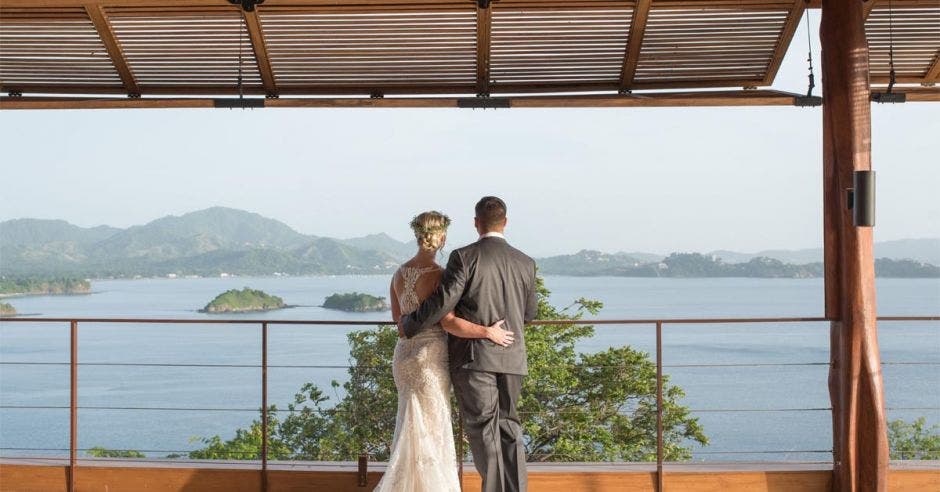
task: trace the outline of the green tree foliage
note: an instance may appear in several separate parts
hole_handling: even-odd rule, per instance
[[[0,277],[0,294],[9,295],[48,294],[67,294],[90,293],[90,282],[84,279],[64,277],[60,278],[50,278]]]
[[[890,455],[891,459],[908,460],[940,460],[940,426],[934,425],[928,428],[925,417],[920,417],[910,423],[900,419],[889,422],[888,427]]]
[[[87,450],[87,454],[94,457],[121,458],[145,458],[144,454],[135,450],[116,450],[104,448],[104,447],[97,446]]]
[[[16,309],[12,305],[8,303],[4,303],[0,302],[0,315],[7,316],[13,316],[17,314]]]
[[[387,311],[389,307],[384,297],[379,297],[356,292],[350,293],[336,293],[326,298],[323,305],[324,308],[355,312],[368,312]]]
[[[647,354],[625,346],[591,354],[577,353],[576,342],[593,336],[594,328],[587,325],[530,325],[525,332],[531,370],[525,381],[519,408],[527,438],[527,452],[531,461],[654,461],[656,444],[655,364]],[[395,327],[385,326],[349,334],[352,361],[349,380],[341,385],[343,395],[334,406],[317,385],[306,383],[285,410],[280,411],[273,405],[269,408],[269,459],[322,460],[353,460],[363,451],[376,460],[387,460],[394,430],[397,396],[390,365],[398,336]],[[699,423],[680,402],[685,393],[664,375],[664,447],[666,460],[689,460],[691,443],[709,443]],[[190,453],[190,458],[257,459],[260,454],[260,421],[254,421],[248,430],[238,429],[234,438],[224,441],[218,436],[199,438],[207,447]],[[578,320],[586,313],[596,314],[603,305],[584,298],[561,310],[548,303],[549,292],[539,279],[539,320]],[[339,394],[340,384],[333,381],[333,389]]]

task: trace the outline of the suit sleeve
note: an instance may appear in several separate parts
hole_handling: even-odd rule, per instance
[[[450,256],[448,263],[439,285],[435,292],[425,299],[417,310],[401,319],[404,333],[407,338],[411,338],[423,329],[440,321],[444,316],[455,308],[462,296],[466,285],[466,272],[461,258],[458,251],[453,251]]]
[[[531,279],[528,290],[525,308],[524,321],[526,324],[532,321],[536,318],[538,311],[538,304],[536,287],[537,283],[535,263],[533,261]]]

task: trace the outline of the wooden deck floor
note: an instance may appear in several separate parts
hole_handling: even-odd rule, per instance
[[[83,458],[79,460],[75,478],[77,491],[134,492],[144,490],[152,492],[256,492],[261,490],[260,464],[256,461],[192,461]],[[709,492],[821,492],[829,490],[831,464],[818,462],[737,462],[733,463],[666,463],[664,475],[665,490],[672,491]],[[530,492],[655,491],[655,465],[648,463],[568,463],[536,464],[529,464]],[[318,462],[273,462],[268,465],[268,491],[274,492],[326,491],[347,492],[371,491],[383,473],[384,463],[370,463],[367,487],[357,485],[357,465],[353,463]],[[66,492],[67,460],[54,458],[36,458],[22,459],[0,458],[0,492]],[[889,476],[890,490],[908,492],[935,492],[940,490],[940,461],[892,462]],[[463,490],[479,490],[480,482],[471,465],[467,464]]]

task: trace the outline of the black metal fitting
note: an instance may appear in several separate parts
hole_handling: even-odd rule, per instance
[[[801,107],[814,107],[821,106],[823,102],[822,98],[818,96],[794,96],[794,106]]]
[[[221,99],[213,99],[214,107],[219,108],[227,108],[231,109],[238,108],[244,109],[251,108],[265,108],[265,99],[259,98],[221,98]]]
[[[870,95],[873,102],[880,103],[902,103],[906,102],[906,93],[886,92],[874,92]]]
[[[511,102],[509,98],[500,98],[478,97],[476,98],[465,98],[457,99],[457,106],[460,108],[470,108],[474,109],[478,108],[482,109],[493,108],[511,108]]]
[[[250,12],[254,11],[256,6],[262,4],[265,0],[229,0],[229,3],[236,5],[240,5],[244,12]]]

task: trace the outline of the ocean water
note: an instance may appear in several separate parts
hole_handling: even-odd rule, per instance
[[[137,449],[153,457],[200,448],[192,436],[232,437],[236,428],[248,426],[260,406],[260,368],[248,366],[260,365],[260,328],[252,319],[383,320],[388,314],[359,314],[326,310],[317,306],[331,293],[353,291],[387,296],[389,276],[165,279],[95,281],[91,295],[22,297],[11,300],[21,314],[45,317],[91,317],[218,318],[196,312],[222,290],[249,286],[277,295],[296,307],[262,314],[224,315],[247,322],[243,325],[118,324],[84,323],[79,326],[79,361],[88,364],[79,367],[79,411],[78,448]],[[710,439],[709,446],[693,446],[693,459],[700,461],[751,460],[831,460],[831,428],[827,385],[829,344],[828,322],[754,324],[664,325],[663,372],[687,394],[680,402],[692,409]],[[605,306],[597,319],[752,317],[821,317],[823,288],[821,279],[670,279],[549,277],[545,279],[555,305],[566,306],[581,296],[603,301]],[[67,323],[0,323],[0,455],[68,456],[69,332]],[[940,322],[881,322],[879,332],[889,419],[927,417],[930,424],[940,424]],[[269,326],[269,402],[284,408],[304,382],[315,381],[330,394],[329,381],[346,379],[345,368],[349,361],[346,334],[357,327],[273,325]],[[940,279],[878,279],[879,315],[935,315],[940,313]],[[654,325],[598,326],[594,337],[579,344],[580,351],[589,352],[625,345],[655,353]],[[223,364],[227,367],[130,366],[125,364]],[[94,407],[184,407],[190,410],[103,409]],[[7,408],[21,405],[67,407],[31,409]]]

